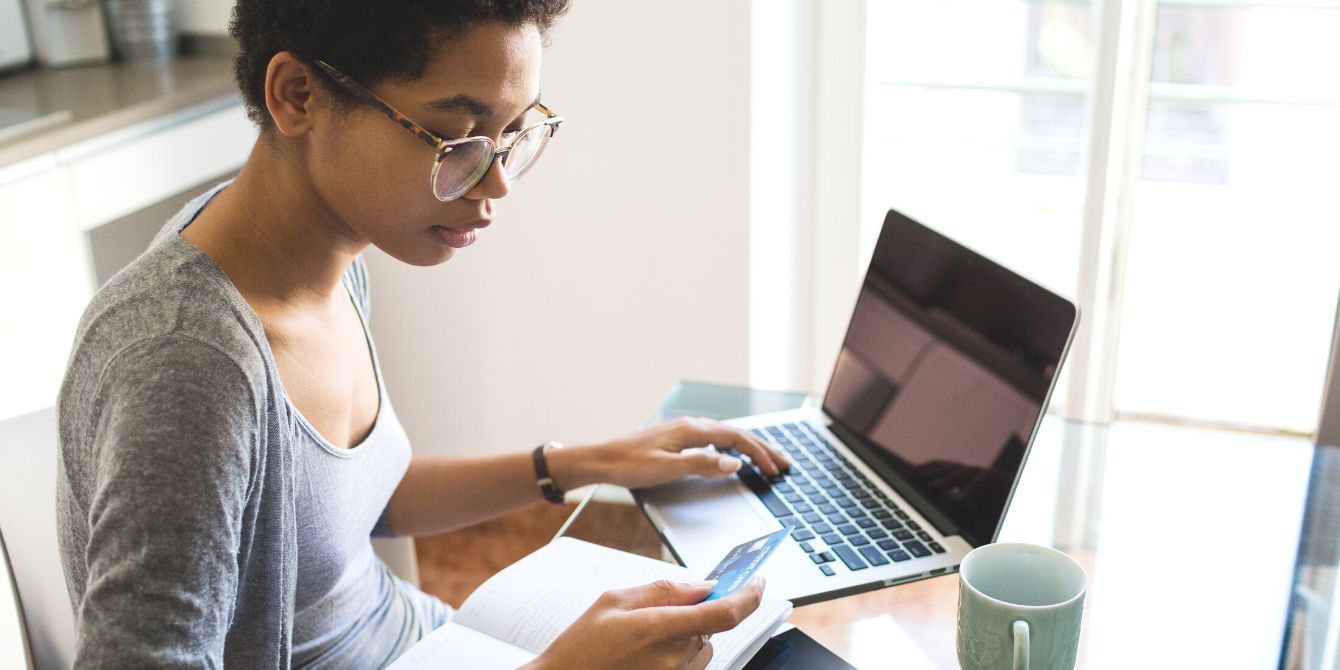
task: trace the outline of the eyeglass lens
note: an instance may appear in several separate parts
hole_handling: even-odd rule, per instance
[[[442,157],[434,171],[433,186],[435,195],[440,199],[447,200],[459,197],[475,186],[489,168],[493,157],[493,147],[491,143],[482,140],[454,145],[451,151]],[[511,149],[502,159],[502,168],[509,183],[516,181],[532,166],[548,142],[552,129],[547,125],[539,125],[516,137],[511,145]]]

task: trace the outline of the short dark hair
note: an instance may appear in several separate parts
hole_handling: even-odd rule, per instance
[[[509,25],[535,24],[543,34],[567,10],[570,0],[236,0],[229,31],[239,46],[233,70],[250,118],[264,129],[272,122],[266,110],[264,86],[268,64],[275,54],[287,50],[305,59],[323,59],[368,87],[384,80],[406,81],[421,77],[433,47],[479,23],[500,22]],[[340,104],[351,104],[353,99],[337,86],[325,85],[325,89]]]

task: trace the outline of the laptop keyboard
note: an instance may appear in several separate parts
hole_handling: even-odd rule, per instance
[[[833,576],[838,562],[853,571],[921,558],[946,551],[942,545],[895,502],[874,486],[868,477],[852,466],[850,459],[839,453],[812,427],[801,421],[750,430],[757,436],[782,448],[792,463],[790,471],[770,481],[752,467],[741,467],[739,476],[781,523],[793,528],[791,535],[824,575]]]

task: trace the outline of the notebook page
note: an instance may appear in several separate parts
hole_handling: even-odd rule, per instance
[[[537,653],[545,648],[605,591],[644,584],[663,578],[682,581],[693,579],[687,569],[672,564],[603,547],[571,538],[561,537],[494,575],[469,596],[455,615],[455,621],[527,650]]]
[[[444,667],[471,668],[481,670],[494,668],[509,669],[516,668],[534,659],[535,654],[508,644],[489,636],[453,622],[440,627],[427,635],[388,666],[388,670],[439,670]]]
[[[505,569],[479,587],[458,610],[455,621],[534,653],[542,651],[606,590],[642,585],[661,578],[688,582],[701,577],[682,567],[569,538],[559,538]],[[708,667],[713,670],[724,670],[732,666],[733,655],[748,649],[758,636],[770,632],[790,610],[789,602],[765,598],[763,605],[735,629],[713,635],[714,659]]]

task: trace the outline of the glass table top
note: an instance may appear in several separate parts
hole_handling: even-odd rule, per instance
[[[1089,574],[1078,668],[1340,668],[1340,616],[1329,615],[1340,594],[1337,567],[1340,563],[1340,448],[1317,446],[1302,438],[1147,423],[1086,424],[1046,417],[1032,448],[998,539],[1055,546],[1078,560]],[[859,668],[956,668],[955,634],[958,576],[947,575],[797,608],[788,621]],[[667,560],[670,554],[625,489],[603,484],[592,489],[559,534]],[[809,400],[805,395],[685,382],[672,389],[647,423],[688,415],[728,418],[801,406]]]

